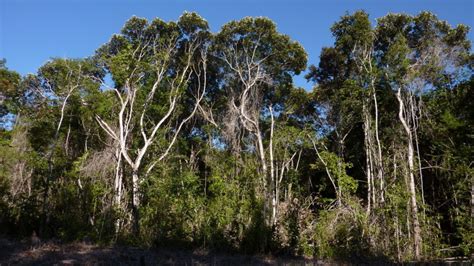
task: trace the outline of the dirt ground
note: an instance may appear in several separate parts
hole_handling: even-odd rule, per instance
[[[210,253],[202,250],[192,251],[187,251],[167,249],[143,249],[128,247],[100,247],[96,245],[81,242],[65,244],[60,244],[52,242],[42,243],[34,247],[26,241],[16,241],[0,238],[0,266],[7,265],[320,265],[325,264],[320,261],[301,258],[294,258],[263,256],[256,256]]]

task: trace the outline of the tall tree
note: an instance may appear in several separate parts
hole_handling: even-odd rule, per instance
[[[138,231],[140,199],[140,181],[139,172],[149,148],[160,138],[170,137],[156,161],[149,164],[147,172],[154,167],[155,163],[165,158],[174,144],[184,124],[194,116],[205,93],[206,86],[207,50],[207,43],[209,38],[207,22],[194,13],[184,13],[177,23],[172,22],[166,23],[156,18],[149,24],[145,19],[134,17],[129,20],[122,29],[122,34],[113,36],[111,41],[98,50],[97,56],[103,60],[105,67],[112,76],[115,86],[111,89],[115,91],[119,107],[118,116],[112,118],[117,121],[113,124],[97,116],[97,121],[107,134],[119,143],[121,157],[131,169],[132,175],[132,208],[134,216],[134,228]],[[186,116],[179,115],[183,97],[194,97],[193,107]],[[197,86],[191,86],[191,79],[197,80]],[[134,136],[141,135],[140,141]]]
[[[224,88],[228,98],[228,115],[227,124],[228,134],[232,135],[242,129],[255,138],[255,151],[259,158],[261,167],[260,174],[263,179],[263,191],[265,199],[265,210],[273,210],[265,215],[267,224],[272,226],[275,222],[277,202],[275,182],[277,178],[274,165],[273,142],[273,132],[275,124],[275,107],[280,113],[282,95],[291,88],[291,75],[300,73],[306,65],[306,54],[302,46],[288,37],[278,32],[274,23],[266,18],[252,18],[248,17],[238,21],[233,21],[223,26],[221,30],[216,37],[216,42],[213,49],[216,57],[222,60],[226,74]],[[269,135],[265,134],[266,129],[263,121],[270,118]],[[265,148],[264,138],[269,137],[268,148]]]

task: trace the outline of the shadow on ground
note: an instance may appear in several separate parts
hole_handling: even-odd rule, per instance
[[[325,263],[320,261],[305,258],[283,257],[239,255],[234,254],[214,253],[202,250],[188,251],[184,250],[160,248],[161,249],[144,249],[129,247],[100,247],[96,245],[79,242],[75,243],[64,244],[56,243],[52,241],[41,244],[37,247],[33,247],[25,241],[22,242],[4,239],[0,239],[0,265],[320,265]]]

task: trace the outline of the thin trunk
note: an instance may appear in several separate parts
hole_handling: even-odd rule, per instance
[[[313,146],[314,150],[315,150],[318,157],[323,164],[325,168],[325,170],[334,188],[336,194],[338,207],[339,206],[341,205],[341,201],[340,192],[337,186],[336,185],[335,181],[332,176],[331,173],[328,168],[327,165],[326,161],[322,158],[318,150],[315,142],[311,139]]]
[[[115,190],[115,202],[116,206],[120,207],[121,205],[122,191],[122,164],[121,166],[122,160],[122,156],[119,147],[116,152],[116,156],[117,162],[115,172],[115,182],[114,186]]]
[[[271,119],[270,138],[269,142],[270,170],[270,179],[274,188],[273,187],[272,194],[272,211],[271,224],[274,225],[276,224],[277,214],[278,188],[277,180],[278,178],[275,174],[274,164],[273,143],[274,123],[274,119],[272,106],[269,106],[269,108]]]
[[[371,197],[372,193],[372,177],[371,172],[372,174],[370,159],[369,137],[369,130],[368,132],[369,123],[367,115],[366,105],[364,103],[363,107],[364,119],[364,142],[366,161],[366,168],[367,190],[367,214],[370,215],[372,206],[372,201]]]
[[[377,188],[375,182],[376,174],[376,165],[378,165],[377,160],[377,156],[374,150],[373,137],[371,129],[371,125],[372,123],[370,114],[367,103],[364,103],[363,109],[364,121],[364,128],[365,146],[367,169],[367,179],[369,183],[370,188],[370,192],[368,196],[370,197],[371,203],[371,208],[376,207],[377,201]]]
[[[372,191],[372,199],[373,207],[376,207],[377,205],[377,199],[376,195],[377,191],[376,192],[375,177],[375,170],[373,154],[372,144],[370,132],[369,133],[369,137],[368,141],[369,147],[369,159],[371,174],[371,179],[372,185],[371,183]]]
[[[371,171],[370,166],[368,149],[367,148],[367,143],[366,146],[366,167],[367,185],[367,214],[370,214],[371,210],[371,204],[372,200],[371,199],[372,190],[371,183],[372,185]]]
[[[474,176],[471,176],[471,227],[471,232],[474,232],[474,222],[473,223],[472,221],[474,221],[474,180]]]
[[[115,173],[116,174],[115,178],[115,182],[114,186],[115,190],[115,204],[117,208],[121,209],[122,207],[122,202],[121,204],[122,198],[123,177],[122,164],[122,157],[119,146],[116,151],[116,155],[117,163]],[[116,234],[118,234],[120,230],[121,221],[121,217],[118,217],[116,221],[115,226]]]
[[[65,144],[64,148],[66,156],[69,156],[68,152],[69,148],[69,141],[71,129],[71,118],[69,121],[68,130],[66,136]]]
[[[44,234],[45,227],[48,222],[49,218],[49,213],[47,210],[48,200],[48,196],[50,188],[50,182],[53,177],[53,159],[54,151],[56,148],[58,142],[60,130],[64,119],[65,108],[68,100],[72,93],[75,88],[74,86],[69,92],[62,103],[60,119],[57,126],[55,133],[53,142],[48,155],[48,175],[46,179],[44,192],[43,196],[43,200],[42,217],[40,227],[40,235]]]
[[[373,98],[374,102],[375,114],[375,133],[377,145],[378,158],[377,159],[377,173],[380,184],[380,202],[383,203],[384,201],[384,177],[383,160],[382,153],[381,144],[379,136],[378,123],[379,125],[378,118],[378,103],[375,88],[374,82],[372,79]]]
[[[416,110],[415,109],[414,102],[412,99],[410,102],[411,108],[411,112],[412,122],[414,126],[414,137],[416,147],[416,151],[418,163],[419,174],[420,182],[421,196],[423,205],[422,207],[424,216],[426,216],[424,207],[425,205],[424,188],[422,171],[421,162],[421,156],[420,154],[417,130],[418,124],[418,120],[415,114]]]
[[[397,258],[399,262],[401,261],[400,244],[400,239],[399,228],[398,215],[395,215],[395,226],[396,234],[397,254]]]
[[[421,253],[422,238],[421,237],[421,230],[418,215],[418,208],[416,198],[416,192],[414,172],[414,152],[412,131],[408,125],[404,115],[405,111],[404,103],[401,94],[401,88],[399,88],[396,96],[399,102],[399,118],[407,135],[408,139],[408,154],[407,156],[409,169],[409,186],[410,196],[411,208],[413,223],[414,244],[415,254],[415,259],[420,259]]]
[[[384,175],[382,151],[382,147],[379,135],[379,117],[378,102],[376,92],[376,84],[375,84],[377,77],[375,74],[372,61],[374,50],[373,46],[367,45],[360,47],[356,45],[353,51],[357,55],[359,71],[365,73],[368,79],[364,78],[361,80],[362,86],[367,88],[369,97],[364,97],[363,109],[364,125],[364,132],[366,140],[365,146],[366,154],[367,181],[370,192],[368,190],[368,213],[370,213],[370,208],[377,205],[377,199],[380,203],[384,203]],[[372,98],[374,109],[374,124],[372,124],[372,118],[370,102],[370,97]],[[375,179],[378,182],[377,187]],[[376,144],[375,148],[373,141]]]

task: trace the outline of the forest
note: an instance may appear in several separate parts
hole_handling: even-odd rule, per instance
[[[90,240],[103,245],[116,244],[145,247],[203,248],[246,254],[285,254],[339,260],[381,258],[395,262],[429,260],[456,256],[469,257],[474,253],[474,59],[466,25],[453,26],[427,11],[414,15],[391,13],[372,21],[365,11],[343,14],[330,29],[334,42],[321,50],[319,64],[310,66],[305,48],[287,35],[280,33],[272,20],[264,17],[249,17],[229,22],[213,33],[207,21],[196,13],[185,12],[175,21],[131,17],[118,32],[88,58],[51,58],[33,74],[23,76],[8,67],[8,57],[0,62],[0,235],[20,239],[36,234],[42,239],[60,239],[64,241]],[[296,86],[292,79],[303,72],[314,88],[310,91]]]

